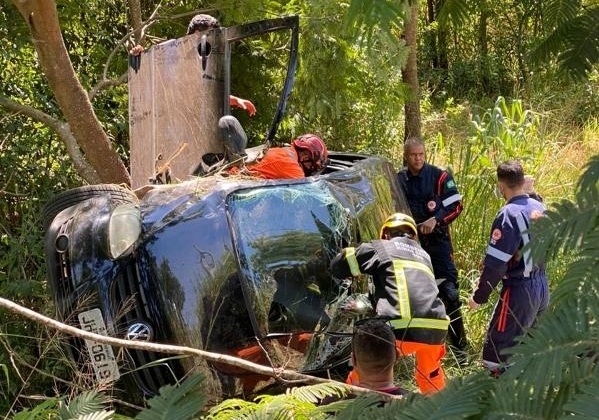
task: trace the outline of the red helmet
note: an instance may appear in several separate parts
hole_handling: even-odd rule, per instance
[[[302,166],[307,177],[308,176],[321,171],[326,166],[328,155],[327,148],[321,138],[314,134],[303,134],[292,141],[292,144],[298,153],[299,162]],[[309,156],[302,158],[301,154],[301,150],[309,152]]]

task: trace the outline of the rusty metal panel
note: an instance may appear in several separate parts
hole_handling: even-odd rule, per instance
[[[130,164],[133,189],[148,183],[162,165],[169,164],[173,181],[186,179],[198,165],[204,153],[222,153],[223,149],[218,130],[218,119],[225,113],[225,67],[224,58],[225,40],[221,29],[214,29],[161,43],[140,54],[138,70],[130,66],[128,78],[129,88]],[[157,160],[157,156],[162,156],[162,160]],[[205,53],[201,56],[202,46]]]

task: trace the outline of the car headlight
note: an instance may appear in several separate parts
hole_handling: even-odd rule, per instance
[[[141,232],[141,217],[139,208],[133,204],[124,204],[118,206],[112,211],[108,225],[108,247],[110,255],[113,259],[117,259],[131,249]]]

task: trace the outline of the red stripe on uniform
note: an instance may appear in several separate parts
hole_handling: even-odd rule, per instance
[[[442,172],[442,173],[438,180],[437,187],[437,194],[438,196],[442,196],[442,187],[444,182],[447,177],[447,172]]]
[[[510,292],[511,289],[508,287],[505,291],[502,300],[498,322],[497,329],[500,332],[504,332],[506,327],[507,320],[509,308]]]

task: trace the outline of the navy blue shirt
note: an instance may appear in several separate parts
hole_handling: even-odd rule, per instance
[[[490,294],[502,279],[507,282],[520,280],[530,277],[540,271],[544,271],[544,263],[532,261],[529,250],[522,254],[522,247],[531,240],[530,235],[527,231],[532,220],[541,217],[546,209],[542,203],[523,194],[511,198],[504,207],[499,210],[492,225],[489,241],[478,286],[473,296],[473,300],[477,303],[482,304],[487,302]]]
[[[459,193],[455,181],[450,173],[433,165],[425,163],[422,169],[418,174],[413,175],[406,167],[399,171],[398,178],[409,204],[411,212],[417,224],[419,224],[434,216],[437,221],[437,229],[443,229],[453,221],[462,212],[462,197]]]

